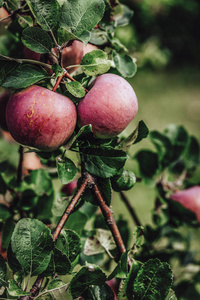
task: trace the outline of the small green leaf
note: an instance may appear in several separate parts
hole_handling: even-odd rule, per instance
[[[171,289],[170,290],[170,291],[166,298],[164,299],[167,300],[178,300],[176,296],[174,291]]]
[[[11,246],[11,242],[8,247],[7,255],[7,259],[10,270],[11,269],[14,275],[15,274],[18,272],[20,273],[23,270],[19,262],[16,258],[13,252]],[[24,275],[27,275],[25,274],[27,273],[23,272]]]
[[[79,271],[72,279],[70,283],[70,291],[73,297],[75,298],[82,294],[90,285],[96,285],[100,286],[104,284],[106,280],[106,276],[101,269],[97,266],[91,265],[87,265],[89,266],[83,266]]]
[[[51,257],[51,250],[53,249],[54,245],[53,239],[50,230],[41,221],[34,219],[29,219],[24,218],[19,221],[15,227],[11,240],[11,245],[13,253],[21,265],[24,270],[32,275],[38,275],[42,273],[48,267]]]
[[[95,26],[101,19],[103,16],[105,8],[105,5],[103,0],[69,0],[64,2],[61,8],[60,25],[60,27],[65,29],[73,34],[79,38],[82,35],[86,32],[88,32],[92,30]]]
[[[198,140],[193,136],[192,135],[189,139],[189,142],[187,146],[186,153],[184,155],[185,160],[187,169],[189,170],[191,169],[195,169],[198,165],[200,162],[200,146]]]
[[[62,245],[60,248],[67,256],[70,262],[73,262],[80,253],[81,251],[82,246],[81,245],[81,241],[79,236],[75,231],[67,229],[63,229],[65,230],[62,230],[62,234],[60,236],[59,240],[61,241]]]
[[[7,289],[9,295],[14,297],[18,297],[23,296],[30,295],[30,293],[23,291],[21,287],[19,287],[16,281],[12,279],[10,279],[8,280],[9,284],[9,287]]]
[[[119,54],[115,51],[113,51],[113,58],[115,65],[117,69],[123,77],[129,77],[129,78],[134,76],[137,70],[136,64],[135,63],[133,59],[129,55],[125,54]]]
[[[109,276],[107,280],[110,280],[115,277],[117,278],[124,279],[127,277],[128,271],[127,254],[127,252],[124,252],[121,256],[117,266],[116,267],[113,271]]]
[[[48,78],[49,76],[45,70],[41,68],[31,65],[25,64],[21,64],[18,68],[9,73],[5,79],[4,77],[4,81],[2,85],[2,86],[6,88],[17,89],[19,89],[27,87],[34,84],[39,81],[45,78]]]
[[[81,295],[85,298],[83,299],[98,300],[114,300],[116,299],[112,290],[110,286],[106,284],[105,285],[97,286],[98,285],[91,286]]]
[[[8,7],[9,11],[15,11],[19,9],[20,7],[21,0],[8,0],[10,1],[6,1],[6,3]]]
[[[134,158],[138,161],[141,175],[145,177],[150,178],[155,175],[159,167],[159,162],[157,153],[147,150],[141,150],[136,154]]]
[[[0,254],[0,289],[1,287],[6,285],[6,280],[5,282],[6,277],[6,273],[7,269],[6,264],[4,259]]]
[[[13,217],[12,216],[7,219],[6,220],[3,224],[1,239],[2,239],[2,245],[4,249],[8,249],[9,244],[11,239],[12,234],[14,230],[15,226],[13,219]]]
[[[88,256],[95,255],[100,253],[104,253],[106,251],[108,252],[116,248],[116,245],[112,236],[111,232],[109,230],[105,230],[100,228],[98,229],[96,229],[96,234],[91,236],[87,238],[85,242],[84,249],[83,253]]]
[[[120,175],[115,175],[115,176],[111,178],[111,182],[113,190],[119,192],[122,190],[128,190],[132,188],[135,184],[136,182],[136,177],[135,175],[132,171],[124,170],[123,171]]]
[[[121,4],[122,10],[122,14],[120,18],[118,17],[115,21],[115,25],[116,27],[120,26],[124,26],[129,24],[131,19],[133,15],[133,12],[128,6]]]
[[[86,31],[85,31],[80,35],[78,36],[63,28],[59,28],[57,32],[58,36],[58,41],[60,44],[65,43],[66,43],[66,41],[74,40],[78,40],[82,41],[85,45],[89,42],[90,38],[90,32]]]
[[[26,1],[35,17],[39,25],[41,25],[41,26],[43,30],[49,31],[55,28],[58,22],[59,18],[59,5],[57,1],[58,0],[26,0]]]
[[[79,211],[74,212],[68,219],[65,225],[66,228],[76,231],[80,235],[85,225],[88,220],[88,216],[84,213],[78,210]]]
[[[117,173],[124,165],[126,161],[127,157],[126,153],[124,151],[118,150],[114,150],[110,148],[102,147],[87,147],[83,149],[82,154],[82,158],[85,165],[86,170],[91,173],[98,176],[103,178],[107,178],[111,177]]]
[[[9,207],[5,205],[1,204],[0,205],[0,219],[1,221],[4,220],[8,219],[11,215],[10,210],[9,212]]]
[[[66,83],[66,86],[69,92],[74,96],[78,98],[81,98],[85,96],[86,92],[84,88],[82,86],[80,82],[76,81],[71,81],[73,82]]]
[[[57,273],[59,275],[65,275],[70,272],[71,268],[71,264],[69,260],[69,259],[66,254],[61,252],[59,249],[55,248],[54,254],[54,258],[55,270],[54,274]]]
[[[111,63],[108,59],[107,56],[107,54],[101,50],[93,50],[85,55],[82,60],[81,63],[81,68],[84,73],[89,76],[99,75],[105,73],[110,69]]]
[[[6,193],[7,189],[7,185],[2,175],[0,173],[0,194],[4,194],[3,195]],[[0,219],[1,217],[1,211],[0,213]]]
[[[124,286],[124,290],[128,300],[134,299],[134,296],[133,285],[139,270],[141,266],[141,263],[135,260],[133,260],[131,268],[126,279],[125,278]]]
[[[117,147],[117,149],[120,149],[124,151],[128,151],[131,146],[136,143],[140,142],[142,139],[147,137],[149,133],[149,131],[145,123],[141,120],[141,122],[140,120],[137,127],[127,138],[123,139]]]
[[[77,169],[75,165],[72,160],[68,159],[70,158],[58,156],[56,159],[57,166],[58,172],[58,176],[60,180],[63,184],[66,184],[72,181],[76,175],[77,171]]]
[[[25,46],[35,52],[43,54],[45,53],[49,53],[50,52],[53,45],[52,41],[50,37],[46,32],[41,29],[37,27],[29,27],[25,29],[24,29],[22,33],[22,41]]]
[[[134,299],[139,300],[143,299],[147,300],[158,299],[156,300],[165,299],[171,288],[173,275],[171,270],[169,264],[165,262],[162,262],[158,259],[150,259],[142,265],[142,266],[138,272],[137,276],[134,282]]]

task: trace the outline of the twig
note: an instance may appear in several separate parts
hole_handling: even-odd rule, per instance
[[[78,201],[85,190],[88,184],[91,179],[89,176],[86,176],[83,181],[82,184],[76,193],[71,200],[67,207],[58,224],[53,234],[53,237],[54,241],[57,241],[59,235],[63,227],[69,216],[73,211]]]
[[[23,146],[20,145],[19,148],[18,153],[19,151],[19,161],[17,171],[17,183],[19,184],[22,180],[22,171],[23,155]]]
[[[134,210],[134,209],[130,203],[128,199],[122,191],[120,193],[121,198],[127,207],[134,221],[137,226],[141,226],[141,223],[139,219]]]

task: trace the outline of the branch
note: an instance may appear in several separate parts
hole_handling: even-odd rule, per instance
[[[78,201],[82,195],[85,190],[87,186],[90,181],[90,177],[88,176],[86,176],[83,181],[82,184],[76,193],[71,200],[67,207],[58,224],[53,234],[53,237],[54,241],[57,241],[59,235],[69,216],[73,211]]]
[[[125,204],[128,209],[128,210],[130,213],[134,221],[137,226],[141,226],[141,223],[137,215],[136,214],[134,209],[130,203],[128,199],[122,191],[120,193],[121,198]]]

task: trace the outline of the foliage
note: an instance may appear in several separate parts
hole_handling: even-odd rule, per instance
[[[116,294],[119,299],[176,299],[175,294],[185,299],[181,289],[186,280],[181,274],[174,279],[173,267],[176,261],[190,276],[190,280],[187,284],[187,293],[194,286],[194,293],[197,298],[199,294],[197,287],[200,274],[198,260],[192,252],[184,231],[187,226],[192,230],[198,229],[198,224],[194,213],[169,198],[171,193],[179,188],[183,189],[193,185],[199,185],[199,181],[193,182],[193,176],[200,162],[200,146],[196,138],[190,135],[183,126],[169,126],[163,131],[149,131],[145,123],[141,119],[129,136],[120,135],[112,139],[98,139],[93,136],[91,125],[76,128],[72,136],[64,146],[52,152],[44,152],[19,146],[19,164],[14,163],[8,158],[0,161],[0,228],[1,232],[0,257],[0,290],[2,299],[73,299],[81,296],[85,299],[115,299]],[[0,85],[13,92],[34,84],[51,89],[57,88],[58,92],[68,96],[77,105],[87,92],[96,76],[109,72],[128,78],[133,76],[136,71],[135,59],[126,53],[127,49],[115,36],[116,29],[129,23],[133,13],[129,7],[121,4],[117,1],[112,1],[58,0],[22,0],[0,2],[12,14],[4,34],[12,44],[12,48],[0,49]],[[141,180],[154,185],[156,193],[155,206],[153,213],[153,225],[140,226],[136,213],[123,192],[131,189]],[[100,47],[84,55],[79,64],[63,67],[61,53],[70,46],[75,39],[85,44],[89,43]],[[129,228],[126,219],[115,220],[111,208],[112,190],[117,191],[128,207],[137,226],[135,231]],[[38,169],[27,168],[23,173],[23,160],[30,152],[42,163]],[[77,188],[71,197],[66,197],[62,190],[63,185],[68,184],[78,178]],[[146,137],[152,145],[150,149],[139,149],[133,156],[130,151]],[[39,59],[22,58],[24,46],[39,55]],[[9,145],[5,141],[5,150],[12,146],[18,158],[16,143],[12,141]],[[129,166],[130,161],[136,163],[138,167],[135,172]],[[108,285],[113,279],[117,283],[113,289]],[[191,275],[188,269],[191,265],[195,271]],[[102,215],[97,208],[101,207]],[[129,238],[134,236],[134,242]]]

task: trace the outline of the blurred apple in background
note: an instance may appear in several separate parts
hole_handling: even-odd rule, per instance
[[[180,191],[179,191],[175,193],[170,196],[171,199],[180,203],[186,208],[190,210],[194,213],[195,213],[197,218],[198,222],[200,222],[200,186],[193,186],[193,187]]]

